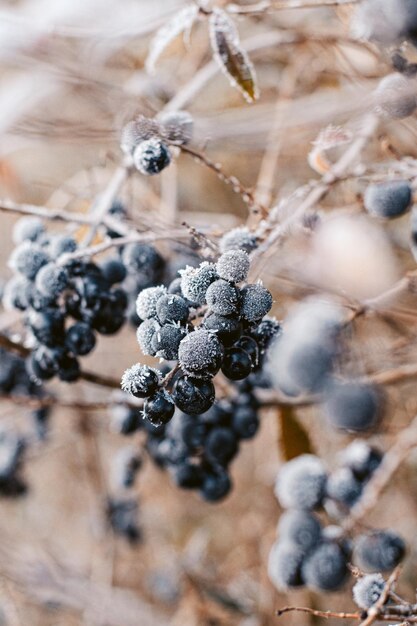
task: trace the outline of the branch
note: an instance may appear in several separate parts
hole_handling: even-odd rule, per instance
[[[335,8],[352,4],[356,4],[359,0],[319,0],[315,1],[305,0],[286,0],[282,1],[276,0],[262,0],[254,5],[241,6],[234,4],[227,5],[227,9],[230,13],[237,14],[257,14],[276,10],[299,9],[319,8],[328,7],[335,7]]]

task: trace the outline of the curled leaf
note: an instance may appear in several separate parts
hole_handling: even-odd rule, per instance
[[[181,34],[185,33],[191,29],[198,15],[198,9],[197,5],[192,5],[184,8],[180,11],[157,31],[151,43],[148,55],[145,64],[146,71],[152,74],[155,70],[155,66],[159,58],[164,51],[175,38]]]
[[[254,68],[247,54],[241,46],[239,36],[235,25],[226,12],[220,9],[214,9],[210,17],[209,23],[211,44],[214,56],[221,69],[229,79],[232,85],[240,90],[243,94],[247,101],[252,102],[258,98],[258,90],[256,82],[256,77]]]
[[[312,453],[312,446],[308,434],[298,420],[293,406],[281,406],[277,414],[280,432],[279,445],[282,458],[288,461],[302,454]]]

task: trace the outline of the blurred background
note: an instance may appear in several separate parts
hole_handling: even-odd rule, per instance
[[[212,60],[205,20],[196,22],[189,38],[176,37],[162,53],[152,76],[143,68],[153,34],[187,3],[180,0],[1,0],[0,11],[0,198],[86,213],[107,184],[121,160],[119,141],[121,127],[139,113],[152,117],[169,103],[191,111],[195,121],[193,146],[253,190],[258,202],[269,209],[304,185],[320,179],[320,167],[309,156],[317,136],[331,124],[339,140],[330,140],[329,160],[335,161],[359,130],[380,78],[391,72],[389,56],[375,46],[354,40],[351,33],[352,6],[238,13],[233,18],[257,72],[261,98],[248,105]],[[132,544],[114,535],[105,518],[105,501],[112,493],[111,460],[125,440],[113,432],[108,410],[85,412],[68,408],[54,408],[48,443],[31,448],[24,474],[30,489],[24,498],[0,501],[0,624],[40,626],[171,624],[175,626],[310,624],[315,620],[306,615],[274,616],[275,610],[287,604],[352,611],[351,589],[335,594],[317,594],[304,590],[279,595],[268,580],[266,564],[280,512],[272,490],[278,467],[297,450],[318,452],[332,468],[337,454],[352,438],[328,429],[319,407],[265,407],[257,439],[243,444],[232,470],[234,490],[224,503],[211,505],[175,487],[166,474],[147,461],[136,486],[142,541]],[[383,294],[416,264],[409,250],[409,224],[407,216],[385,226],[364,215],[361,198],[367,181],[405,172],[411,180],[417,171],[416,119],[412,116],[400,121],[384,121],[365,149],[355,174],[337,182],[318,204],[310,207],[303,224],[259,267],[259,275],[275,297],[273,313],[282,320],[295,302],[312,293],[340,294],[351,303]],[[259,217],[249,214],[247,204],[210,170],[184,153],[159,177],[131,176],[120,195],[136,228],[162,232],[184,222],[220,233],[239,224],[259,225]],[[352,325],[343,360],[344,373],[361,377],[415,361],[415,293],[408,293],[383,316],[360,318]],[[416,457],[398,473],[366,524],[394,528],[408,540],[409,552],[401,587],[412,599],[416,581]],[[119,379],[125,368],[142,358],[129,325],[115,338],[101,338],[94,354],[83,361],[89,370]],[[416,382],[411,377],[388,386],[386,416],[381,432],[371,438],[385,450],[417,410]],[[73,386],[53,382],[51,389],[67,401],[108,401],[112,392],[82,381]],[[15,216],[1,211],[0,274],[5,281],[10,275],[7,265]],[[2,425],[28,429],[28,407],[1,400]],[[4,311],[0,324],[20,333],[20,317]],[[171,247],[160,244],[160,252],[169,257]]]

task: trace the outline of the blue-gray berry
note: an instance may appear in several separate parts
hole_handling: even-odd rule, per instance
[[[52,262],[50,262],[42,267],[37,274],[35,284],[37,289],[43,296],[55,299],[64,291],[68,284],[69,279],[67,270],[63,267],[61,267]]]
[[[324,410],[328,420],[331,425],[341,430],[356,432],[360,432],[367,431],[375,427],[382,417],[382,396],[380,391],[373,385],[356,382],[352,382],[336,383],[332,384],[327,391],[324,406]]]
[[[222,253],[232,250],[242,250],[248,253],[252,252],[257,246],[257,239],[255,234],[250,231],[247,227],[236,227],[223,235],[219,242],[219,248]]]
[[[168,146],[155,136],[138,144],[134,150],[133,155],[133,160],[136,168],[144,175],[154,175],[158,174],[170,164],[171,160],[171,154]]]
[[[26,240],[34,242],[44,233],[45,229],[44,225],[41,219],[35,216],[26,216],[19,219],[14,225],[12,237],[15,244],[19,244]]]
[[[385,589],[385,581],[380,573],[368,574],[358,579],[352,590],[355,603],[362,609],[367,610],[373,606],[378,601]]]
[[[249,322],[255,322],[261,320],[270,310],[273,303],[273,299],[271,293],[261,283],[245,285],[241,290],[241,304],[240,311],[242,316]]]
[[[152,349],[157,357],[167,360],[173,360],[178,358],[178,351],[180,343],[186,334],[186,330],[180,326],[175,324],[165,324],[154,333],[152,340]]]
[[[138,398],[144,398],[153,394],[157,389],[159,383],[160,377],[158,370],[142,364],[138,363],[127,369],[122,376],[121,385],[122,390]]]
[[[356,540],[354,553],[355,561],[363,570],[373,572],[390,571],[399,564],[405,555],[406,550],[404,542],[401,537],[392,531],[386,530],[378,530],[359,536]]]
[[[184,373],[197,378],[206,378],[215,375],[220,367],[223,354],[223,350],[221,345],[215,334],[203,329],[197,329],[186,336],[181,342],[179,346],[178,357],[180,365]]]
[[[220,315],[231,315],[237,311],[239,302],[239,292],[234,286],[227,281],[222,279],[220,279],[213,282],[208,288],[206,294],[206,300],[208,305],[211,310]]]
[[[156,317],[157,313],[156,306],[159,298],[167,293],[166,287],[162,286],[150,287],[142,290],[139,294],[136,301],[136,310],[138,315],[140,319],[145,320],[152,317]]]
[[[14,249],[9,260],[9,265],[11,269],[20,273],[30,280],[34,280],[39,270],[49,261],[49,257],[45,250],[37,244],[29,241],[25,241]]]
[[[285,541],[277,541],[272,547],[269,555],[268,564],[268,574],[271,581],[279,591],[284,591],[290,588],[303,585],[303,579],[301,573],[301,569],[304,558],[304,552],[297,545]]]
[[[295,458],[283,465],[278,475],[275,487],[275,494],[283,508],[290,508],[311,510],[319,506],[322,502],[324,496],[327,477],[326,469],[319,458],[313,455],[306,454]]]
[[[306,511],[300,510],[288,510],[280,518],[277,530],[279,539],[296,545],[306,554],[320,542],[322,530],[320,522],[314,515]]]
[[[239,283],[246,280],[249,271],[250,263],[249,255],[243,250],[230,250],[230,251],[223,253],[219,258],[216,264],[216,267],[219,277],[224,279],[230,282]]]
[[[62,254],[73,253],[77,248],[77,242],[73,237],[65,235],[58,235],[51,238],[48,245],[48,252],[52,260],[57,260]]]
[[[12,309],[25,310],[29,307],[34,289],[33,281],[32,282],[24,276],[20,275],[15,275],[5,284],[2,300],[5,308]]]
[[[155,352],[153,346],[153,338],[155,333],[159,331],[161,327],[155,318],[150,318],[145,320],[141,323],[137,329],[136,334],[137,340],[141,350],[144,355],[155,356]]]
[[[189,307],[185,299],[179,295],[168,293],[159,298],[157,302],[156,309],[158,319],[161,324],[164,324],[168,322],[179,322],[184,323],[188,320],[189,312]]]
[[[326,493],[328,497],[348,508],[352,507],[362,494],[362,485],[357,479],[350,468],[346,467],[342,467],[337,469],[329,475],[326,487]]]
[[[368,185],[364,195],[364,204],[367,211],[371,214],[375,216],[387,219],[395,218],[403,215],[411,208],[413,196],[411,187],[408,181],[404,180],[393,180]]]
[[[326,541],[322,543],[307,557],[302,566],[302,575],[306,584],[311,588],[326,591],[336,591],[342,587],[348,576],[347,558],[345,553],[337,542]]]
[[[179,272],[181,276],[181,289],[184,297],[191,302],[201,305],[206,304],[206,293],[208,288],[218,277],[215,265],[207,262],[203,262],[196,268],[189,266]]]

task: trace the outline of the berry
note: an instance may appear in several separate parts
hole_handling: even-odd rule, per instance
[[[26,310],[29,306],[31,302],[33,291],[33,283],[23,276],[21,275],[15,275],[7,282],[4,288],[4,292],[2,297],[2,301],[5,308],[22,310]]]
[[[37,244],[29,241],[25,241],[15,248],[9,260],[9,265],[11,269],[20,273],[30,280],[34,280],[38,272],[49,260],[48,254]]]
[[[377,573],[378,574],[372,574],[366,575],[358,579],[352,590],[355,603],[362,609],[367,610],[371,608],[379,599],[384,591],[385,587],[385,582],[381,574]]]
[[[225,498],[231,490],[231,481],[229,476],[226,471],[222,471],[220,468],[215,471],[204,475],[203,484],[202,488],[200,492],[203,498],[204,499],[209,502],[217,502]]]
[[[255,322],[261,320],[263,316],[267,314],[271,308],[273,303],[272,296],[268,289],[267,289],[260,284],[250,284],[242,288],[241,293],[241,307],[240,311],[242,316],[249,322]]]
[[[308,586],[319,590],[328,591],[336,591],[342,587],[348,575],[347,560],[345,553],[337,543],[328,541],[322,543],[307,557],[302,566],[302,575],[305,582]]]
[[[250,439],[254,437],[259,428],[259,418],[255,410],[248,406],[238,406],[233,413],[232,420],[232,427],[234,431],[240,439]]]
[[[249,255],[243,250],[230,250],[230,251],[223,253],[219,258],[216,264],[216,267],[219,277],[228,281],[236,283],[240,283],[246,279],[250,268],[250,262]]]
[[[69,278],[66,269],[55,264],[52,262],[43,266],[37,273],[35,282],[36,288],[40,294],[48,298],[57,299],[62,293],[67,286]]]
[[[152,349],[157,357],[167,360],[174,360],[178,358],[178,351],[180,343],[186,334],[185,329],[177,325],[168,324],[163,326],[154,333],[152,340]]]
[[[49,349],[44,346],[41,346],[30,354],[27,365],[29,373],[33,375],[36,379],[43,380],[48,380],[58,373],[59,368],[57,352]]]
[[[259,355],[259,350],[257,342],[252,337],[248,336],[243,336],[235,343],[234,347],[244,350],[250,357],[253,368],[258,365]]]
[[[82,356],[90,353],[94,349],[96,342],[95,335],[91,328],[88,324],[81,322],[77,322],[66,330],[66,337],[65,342],[69,350],[76,355]]]
[[[324,496],[327,477],[326,471],[322,463],[318,457],[306,454],[295,458],[283,465],[278,475],[275,487],[275,494],[283,507],[309,510],[318,507],[322,502]]]
[[[372,429],[379,422],[381,415],[381,399],[380,394],[375,386],[353,382],[346,383],[336,383],[331,386],[326,395],[324,410],[331,425],[341,430],[360,432]]]
[[[37,311],[31,310],[28,317],[28,322],[31,330],[39,342],[49,347],[54,347],[58,344],[64,342],[64,318],[61,312],[55,309],[50,308],[43,311]]]
[[[208,288],[218,277],[215,265],[207,262],[203,262],[196,268],[189,266],[179,272],[181,276],[181,288],[183,296],[188,300],[197,304],[200,305],[206,304],[206,293]]]
[[[280,541],[282,541],[295,544],[305,555],[319,543],[321,538],[321,525],[318,519],[313,515],[305,511],[291,510],[286,512],[281,516],[277,530]]]
[[[129,488],[133,486],[135,482],[137,473],[138,473],[142,466],[142,458],[134,446],[127,446],[119,450],[117,454],[112,461],[112,470],[119,487]]]
[[[155,319],[151,318],[143,321],[139,326],[136,333],[137,340],[141,350],[144,355],[148,355],[155,356],[155,351],[153,347],[153,339],[155,335],[161,328],[161,327]]]
[[[110,524],[115,533],[124,537],[131,543],[135,543],[140,540],[140,532],[137,519],[138,513],[138,502],[134,499],[126,499],[122,500],[116,499],[109,499],[107,506],[107,513]]]
[[[346,507],[352,507],[362,494],[362,485],[356,478],[350,468],[343,467],[338,469],[329,475],[326,487],[326,492],[328,497],[340,503]]]
[[[139,293],[136,302],[136,310],[138,315],[141,319],[145,320],[151,317],[155,317],[157,313],[156,309],[156,305],[160,297],[166,294],[166,288],[163,286],[159,286],[155,287],[152,287],[145,289]]]
[[[405,555],[406,550],[404,542],[401,537],[392,531],[376,531],[359,536],[355,543],[355,560],[361,568],[367,571],[390,571],[399,564]]]
[[[250,336],[253,337],[257,344],[260,352],[263,353],[267,349],[271,342],[273,338],[277,338],[281,334],[282,330],[281,324],[274,318],[270,318],[266,317],[254,328],[250,330]]]
[[[417,8],[414,0],[366,0],[359,5],[354,16],[354,34],[359,37],[376,41],[385,45],[391,45],[398,44],[408,38],[415,44],[417,31]]]
[[[175,483],[180,487],[186,489],[193,489],[200,488],[203,483],[204,475],[200,466],[189,462],[190,461],[185,461],[174,467],[172,471]]]
[[[380,82],[374,94],[374,99],[376,107],[376,112],[380,115],[389,119],[403,119],[412,115],[415,111],[417,106],[416,83],[415,79],[408,78],[401,74],[394,73],[383,78]]]
[[[175,409],[174,403],[170,395],[163,389],[161,389],[145,401],[143,411],[143,417],[156,427],[167,423],[172,419]]]
[[[188,320],[189,312],[189,308],[185,299],[179,295],[166,294],[166,295],[161,296],[157,302],[156,309],[157,316],[160,323],[164,324],[168,322],[177,322],[184,323]]]
[[[215,392],[213,383],[209,380],[196,380],[183,376],[176,381],[172,394],[173,400],[178,408],[188,414],[193,415],[197,415],[205,412],[213,405],[215,397]]]
[[[12,237],[15,244],[19,244],[25,241],[35,242],[45,231],[44,224],[40,218],[33,216],[26,216],[19,219],[14,225]]]
[[[194,124],[192,115],[186,111],[175,111],[171,112],[165,112],[158,115],[157,119],[162,127],[162,133],[164,137],[171,142],[181,145],[186,145],[191,141],[193,133],[193,128]]]
[[[140,418],[139,411],[134,409],[124,404],[116,404],[111,407],[111,415],[113,427],[115,431],[126,436],[132,434],[140,429],[142,422]]]
[[[278,541],[272,547],[269,555],[268,566],[268,574],[270,579],[279,591],[284,591],[293,587],[298,587],[303,585],[303,581],[301,573],[301,568],[304,557],[303,551],[295,544],[284,541]]]
[[[121,385],[122,390],[138,398],[146,398],[153,395],[157,390],[160,380],[160,375],[158,371],[146,365],[136,364],[126,370],[122,376]]]
[[[157,137],[153,137],[142,142],[134,148],[133,157],[134,164],[138,171],[145,175],[153,175],[158,174],[170,164],[171,160],[171,154],[168,146]]]
[[[124,246],[122,254],[122,260],[128,271],[138,276],[143,282],[145,286],[151,285],[153,281],[159,280],[164,266],[164,261],[160,254],[152,245],[144,243],[132,243]]]
[[[58,356],[58,366],[59,364],[58,375],[59,379],[64,382],[74,382],[79,379],[80,370],[79,363],[77,359],[73,356],[64,352]]]
[[[211,313],[204,318],[202,325],[206,330],[214,332],[219,341],[226,347],[231,346],[239,339],[242,333],[242,323],[236,318],[223,316],[215,313]]]
[[[220,315],[231,315],[236,312],[238,308],[239,298],[238,290],[228,282],[222,279],[220,279],[213,282],[208,288],[206,294],[206,300],[209,307],[212,311]]]
[[[63,235],[59,235],[55,237],[52,237],[49,242],[48,249],[49,256],[54,260],[57,260],[62,254],[74,252],[77,248],[77,243],[74,238],[69,236]]]
[[[393,180],[369,185],[366,190],[364,196],[364,204],[367,211],[373,216],[389,219],[395,218],[405,214],[411,208],[413,196],[411,187],[408,181],[398,180]]]
[[[222,253],[232,250],[242,250],[248,253],[252,252],[257,246],[257,239],[255,234],[251,233],[247,227],[236,227],[223,235],[219,242],[219,248]]]
[[[250,373],[252,369],[252,360],[249,354],[243,349],[237,347],[233,347],[227,350],[226,349],[223,359],[221,369],[224,375],[231,380],[241,380],[247,377]]]
[[[122,261],[118,259],[108,259],[103,263],[102,263],[100,268],[103,276],[107,282],[111,285],[122,282],[126,278],[127,272],[126,268]]]
[[[206,439],[204,448],[205,456],[210,462],[211,464],[225,466],[234,458],[238,450],[238,445],[235,433],[230,429],[223,427],[216,427],[211,430]]]
[[[181,367],[184,373],[196,378],[206,378],[215,374],[219,370],[223,353],[222,347],[215,334],[203,329],[198,329],[186,335],[179,345],[178,358]]]
[[[342,462],[349,468],[350,468],[357,480],[362,481],[367,481],[381,463],[383,456],[379,450],[368,445],[365,441],[359,440],[355,440],[345,449],[341,455]]]

